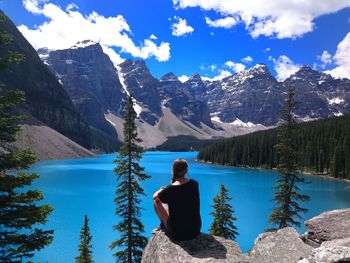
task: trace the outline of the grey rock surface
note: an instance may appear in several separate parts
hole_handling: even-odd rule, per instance
[[[192,240],[177,242],[173,241],[162,232],[157,232],[149,241],[144,251],[142,259],[142,263],[158,263],[191,262],[233,262],[231,263],[239,262],[243,263],[248,262],[246,256],[243,255],[239,246],[236,242],[215,236],[215,237],[202,233],[196,238]]]
[[[341,263],[350,262],[350,247],[341,246],[329,247],[325,246],[321,246],[321,247],[314,249],[312,255],[309,257],[305,259],[298,261],[298,263]]]
[[[307,229],[306,237],[317,242],[320,244],[325,241],[328,241],[337,239],[341,239],[350,237],[350,209],[339,209],[341,210],[336,210],[325,212],[305,222]]]
[[[248,254],[249,256],[249,262],[254,263],[258,262],[261,263],[270,263],[274,262],[285,263],[294,263],[301,259],[311,256],[312,251],[312,247],[303,243],[298,233],[295,229],[289,227],[281,229],[276,232],[269,232],[260,234],[256,240],[254,246]]]

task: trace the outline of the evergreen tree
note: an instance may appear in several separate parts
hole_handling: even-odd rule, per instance
[[[214,218],[214,219],[209,230],[210,234],[228,239],[235,240],[237,235],[238,235],[237,228],[234,224],[234,222],[236,219],[233,215],[234,211],[229,203],[233,199],[228,196],[228,190],[221,183],[220,190],[218,195],[214,197],[213,202],[214,200],[213,209],[215,210],[210,213]]]
[[[91,263],[93,262],[92,257],[92,247],[91,242],[92,236],[91,236],[89,227],[88,222],[88,218],[85,214],[84,221],[84,223],[80,233],[79,256],[76,259],[76,263]]]
[[[305,179],[298,175],[296,163],[298,158],[297,147],[293,139],[295,132],[295,121],[294,112],[296,107],[296,103],[294,99],[294,88],[289,87],[285,106],[282,109],[280,115],[280,126],[277,133],[277,143],[275,147],[277,154],[277,168],[279,172],[279,176],[274,187],[275,192],[274,196],[275,206],[272,213],[269,218],[269,221],[273,224],[278,226],[278,229],[290,226],[299,226],[300,224],[299,219],[303,219],[299,213],[308,211],[299,205],[299,202],[303,202],[309,199],[309,196],[300,194],[299,183],[305,183]]]
[[[39,250],[53,241],[53,230],[41,230],[38,225],[46,222],[47,216],[51,213],[52,209],[49,205],[37,205],[36,202],[43,200],[43,195],[40,191],[34,190],[28,190],[28,188],[39,175],[34,173],[27,173],[20,171],[29,168],[33,165],[36,160],[35,154],[28,150],[17,150],[10,144],[16,141],[16,135],[20,130],[19,122],[23,120],[23,116],[15,115],[14,110],[15,106],[24,100],[24,93],[19,91],[4,92],[4,85],[0,85],[0,262],[22,262],[23,259],[32,257],[35,250]],[[8,53],[8,56],[0,59],[0,69],[5,70],[11,63],[18,62],[23,57],[16,53]],[[12,40],[11,36],[1,31],[0,34],[0,46],[4,46]],[[2,13],[0,19],[4,19]]]
[[[133,101],[132,96],[129,96],[125,107],[124,130],[124,143],[120,150],[117,159],[113,162],[118,165],[114,170],[117,176],[117,184],[116,197],[114,201],[116,205],[115,214],[121,218],[121,222],[113,228],[120,233],[120,238],[110,245],[111,249],[118,247],[119,249],[114,255],[118,262],[140,262],[142,257],[142,252],[148,240],[142,234],[145,228],[140,220],[141,213],[140,202],[140,196],[145,194],[139,182],[150,177],[143,172],[144,168],[139,165],[143,152],[143,149],[137,145],[142,141],[138,138],[135,120],[137,117],[133,107]]]

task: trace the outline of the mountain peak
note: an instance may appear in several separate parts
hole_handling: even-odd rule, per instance
[[[163,75],[160,79],[161,82],[166,81],[179,81],[178,77],[172,72],[170,72],[166,73],[164,76]]]
[[[191,77],[190,76],[189,80],[201,80],[202,82],[202,77],[197,73],[193,73]]]
[[[86,47],[95,45],[99,45],[99,43],[91,40],[85,40],[77,42],[74,46],[71,47],[71,49],[86,48]]]
[[[320,72],[314,69],[313,69],[309,66],[304,64],[293,74],[288,78],[292,78],[306,79],[315,78],[320,78],[323,73]]]
[[[267,64],[259,63],[257,64],[253,67],[247,70],[250,71],[254,71],[260,73],[269,73],[269,70],[267,66],[265,65]]]

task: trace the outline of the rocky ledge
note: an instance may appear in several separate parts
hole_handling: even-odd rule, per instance
[[[173,241],[162,232],[157,232],[149,241],[144,251],[142,259],[143,263],[207,262],[274,263],[331,263],[350,262],[350,209],[343,209],[326,212],[305,222],[307,227],[307,231],[304,235],[300,235],[295,229],[289,227],[273,232],[268,232],[260,234],[256,239],[253,247],[247,254],[243,254],[239,246],[236,242],[222,238],[202,233],[194,240],[177,242]]]

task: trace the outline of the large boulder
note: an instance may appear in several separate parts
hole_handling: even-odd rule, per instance
[[[247,262],[247,258],[243,255],[239,246],[236,242],[222,238],[202,233],[196,238],[192,240],[176,242],[172,240],[163,232],[159,231],[150,239],[143,253],[142,263],[165,263],[184,262],[188,263],[203,262],[229,262],[233,263],[238,262],[242,263]]]
[[[321,247],[314,249],[311,256],[301,260],[297,262],[300,263],[341,263],[350,262],[350,247],[342,246],[337,246],[331,247],[325,246],[321,246]]]
[[[305,222],[307,229],[306,238],[320,244],[325,241],[328,241],[337,239],[341,239],[345,238],[350,237],[350,209],[339,209],[341,210],[336,210],[325,212]]]
[[[288,227],[279,230],[276,232],[268,232],[260,234],[255,241],[254,246],[249,253],[249,262],[254,263],[270,263],[274,262],[283,263],[294,263],[301,259],[306,258],[310,256],[312,252],[312,247],[303,243],[297,231],[292,228]]]

